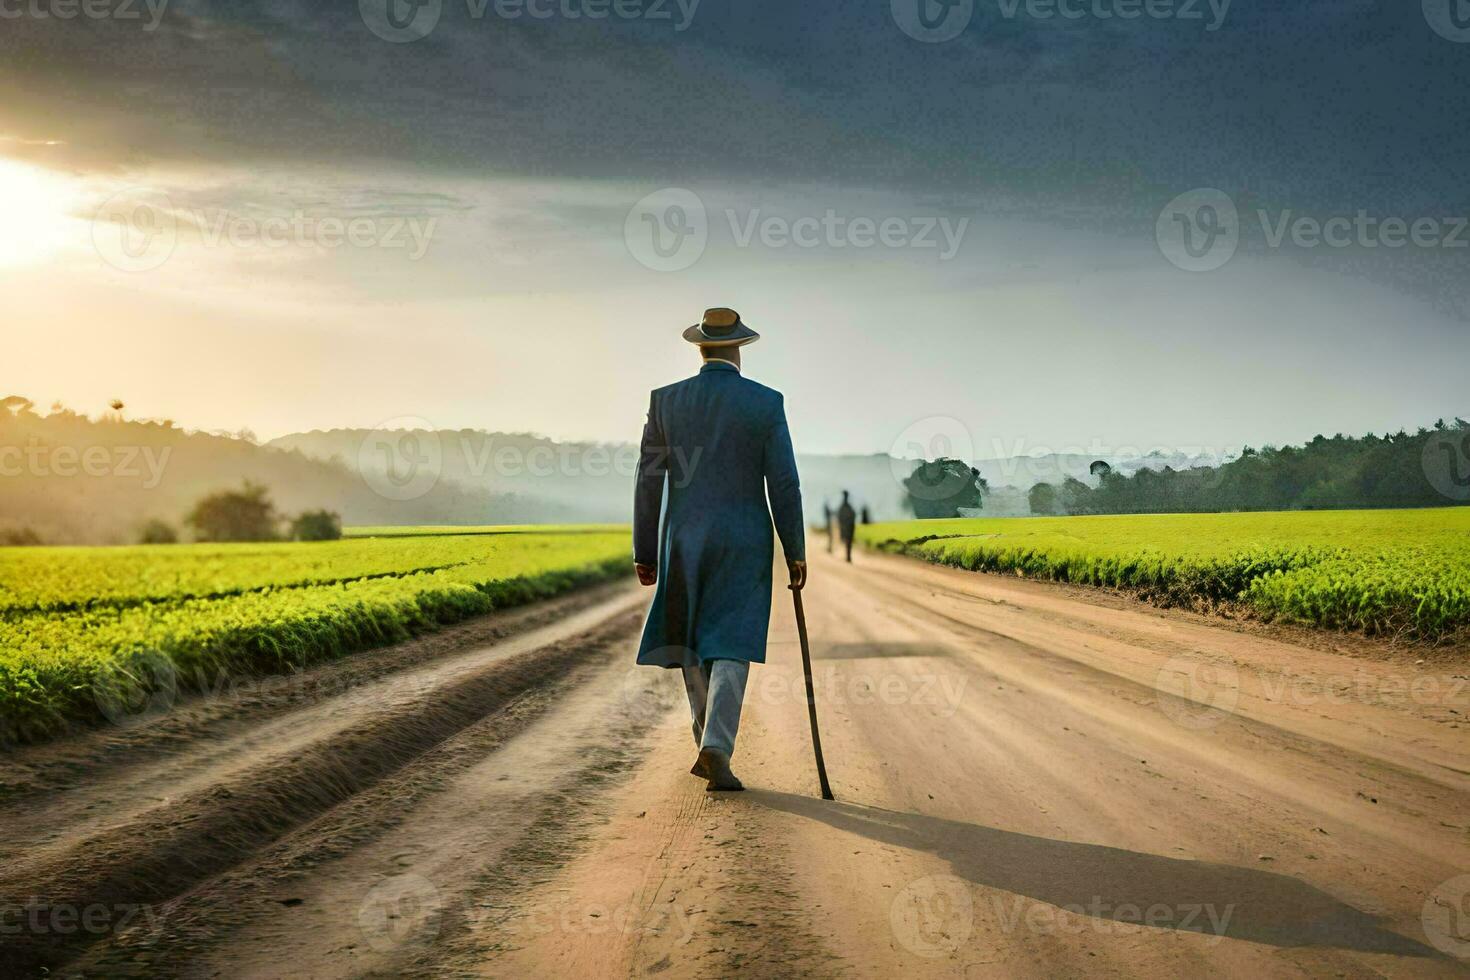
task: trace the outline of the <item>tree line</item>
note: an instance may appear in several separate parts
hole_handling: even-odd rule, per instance
[[[1039,484],[1030,491],[1031,510],[1038,514],[1106,514],[1438,507],[1470,502],[1470,424],[1457,418],[1452,425],[1439,420],[1433,427],[1381,436],[1318,436],[1301,446],[1245,448],[1239,458],[1217,467],[1145,469],[1129,475],[1103,470],[1096,488],[1072,477],[1059,486]]]

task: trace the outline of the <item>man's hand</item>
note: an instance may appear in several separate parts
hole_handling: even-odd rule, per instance
[[[807,566],[805,561],[788,561],[788,569],[790,577],[790,588],[794,591],[801,591],[806,583],[807,575]]]
[[[652,586],[656,584],[657,578],[657,571],[655,566],[641,564],[635,563],[635,570],[640,584],[644,586]]]

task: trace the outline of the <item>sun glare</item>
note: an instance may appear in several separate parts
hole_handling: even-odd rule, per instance
[[[70,213],[77,196],[71,181],[42,169],[17,161],[0,158],[0,269],[41,262],[63,247],[71,237],[76,220]]]

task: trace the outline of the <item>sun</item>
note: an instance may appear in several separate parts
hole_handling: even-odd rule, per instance
[[[45,260],[74,239],[78,221],[71,214],[78,197],[73,182],[66,178],[22,162],[0,158],[0,269],[32,264]]]

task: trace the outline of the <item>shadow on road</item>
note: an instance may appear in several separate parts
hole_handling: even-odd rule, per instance
[[[1379,920],[1300,880],[1286,875],[1228,865],[1172,858],[1103,846],[1050,839],[938,818],[761,790],[745,792],[745,801],[819,822],[880,843],[933,854],[950,862],[952,874],[978,885],[1028,897],[1072,912],[1106,920],[1212,934],[1281,947],[1313,947],[1440,958],[1434,949],[1383,928]],[[1157,921],[1144,921],[1140,912],[1160,906],[1178,913]],[[1180,911],[1200,907],[1218,910],[1217,916],[1190,917]]]

